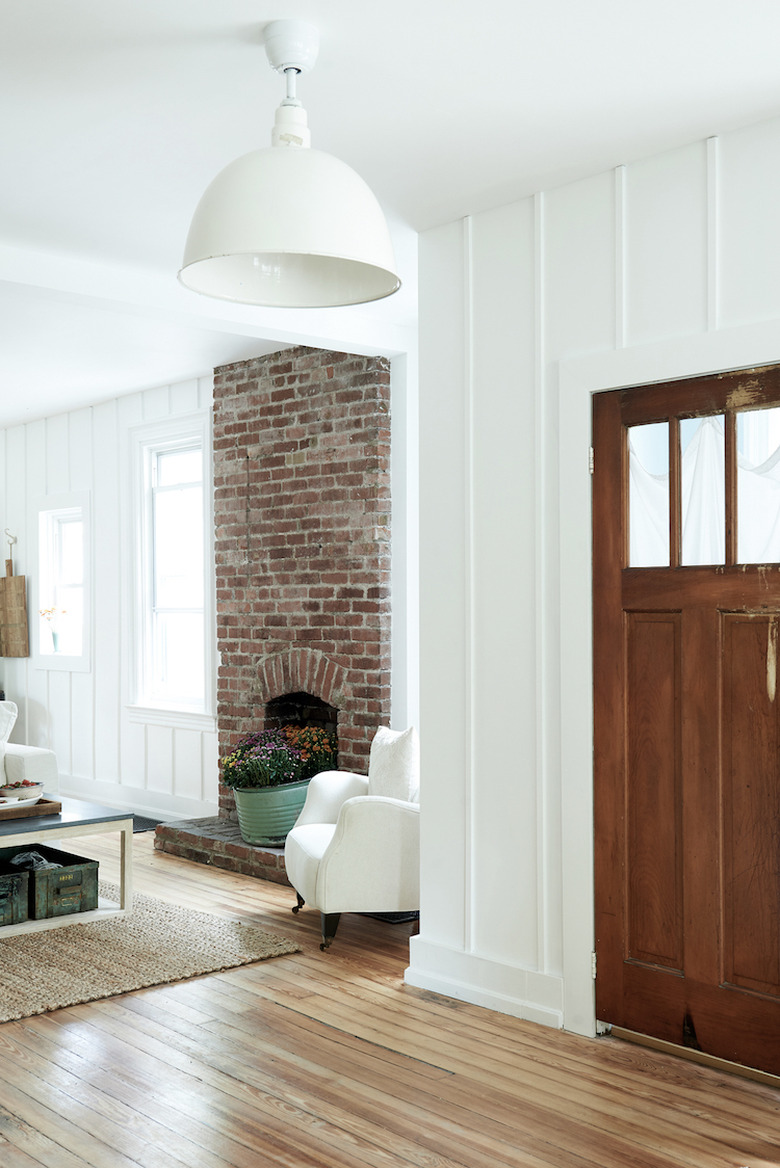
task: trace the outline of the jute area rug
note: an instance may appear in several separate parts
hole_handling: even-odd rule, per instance
[[[144,988],[298,952],[299,946],[257,928],[209,914],[190,911],[135,892],[131,914],[123,918],[94,921],[0,939],[0,1023]],[[118,903],[119,896],[117,887],[101,881],[100,895]]]

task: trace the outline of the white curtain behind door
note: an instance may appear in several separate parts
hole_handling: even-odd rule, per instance
[[[683,550],[682,561],[684,565],[725,563],[725,447],[722,417],[697,418],[696,432],[683,450],[681,473]],[[738,455],[738,562],[743,563],[780,563],[780,450],[779,446],[766,460],[755,466],[743,455]],[[630,565],[638,567],[669,565],[669,473],[654,474],[642,464],[629,430]]]

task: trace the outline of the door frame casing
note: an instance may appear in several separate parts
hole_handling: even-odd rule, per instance
[[[558,450],[560,586],[561,780],[564,1028],[583,1035],[597,1034],[592,958],[594,949],[593,726],[591,488],[588,451],[591,445],[592,396],[596,393],[780,362],[780,319],[752,325],[562,361],[558,365]]]

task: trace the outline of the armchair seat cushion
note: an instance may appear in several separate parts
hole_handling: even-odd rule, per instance
[[[6,743],[5,748],[4,768],[7,781],[13,783],[25,780],[36,783],[43,783],[45,788],[57,790],[58,780],[58,768],[55,753],[47,749],[18,744]]]

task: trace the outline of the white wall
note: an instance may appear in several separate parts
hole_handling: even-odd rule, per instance
[[[132,544],[129,534],[130,433],[133,427],[211,410],[211,377],[148,390],[0,432],[0,510],[6,528],[19,539],[13,550],[15,572],[27,576],[29,622],[32,629],[37,611],[36,559],[37,523],[36,502],[49,495],[55,507],[58,493],[88,491],[92,516],[92,578],[91,669],[75,672],[37,668],[35,658],[3,659],[0,685],[21,710],[12,740],[50,747],[57,753],[61,793],[170,818],[217,814],[217,748],[214,718],[137,714],[131,710],[130,665],[132,658]]]
[[[665,154],[430,231],[420,241],[420,570],[422,793],[422,906],[420,935],[412,940],[409,982],[510,1013],[589,1034],[595,1027],[590,955],[593,946],[590,517],[590,395],[602,389],[780,360],[780,216],[774,195],[780,181],[780,119]]]

